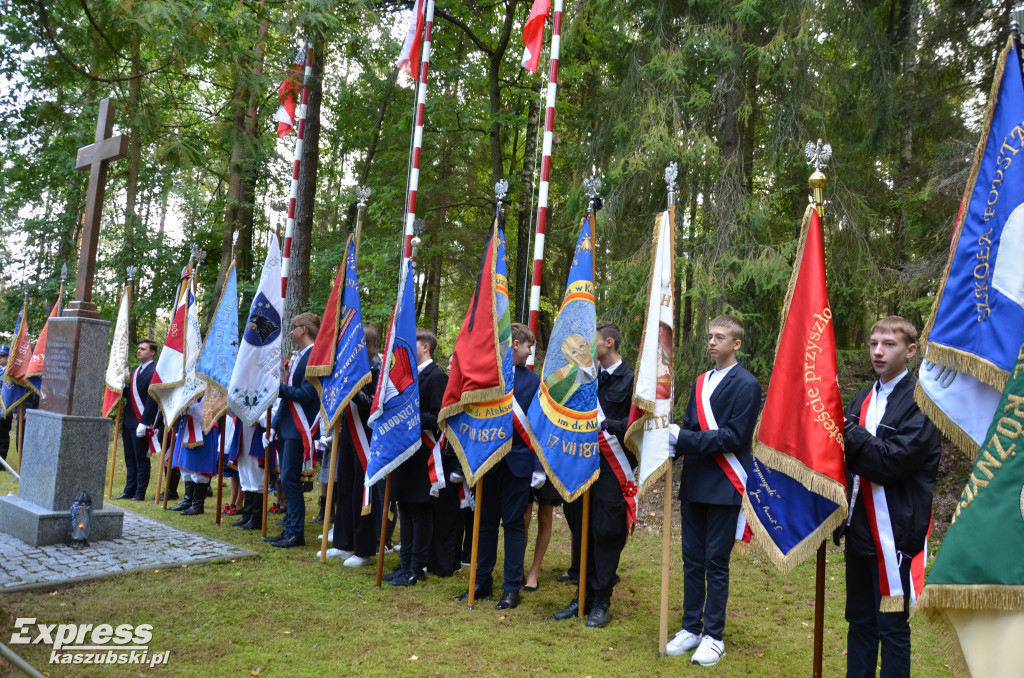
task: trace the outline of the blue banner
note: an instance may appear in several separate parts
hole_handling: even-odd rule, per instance
[[[237,276],[235,265],[232,261],[215,315],[206,336],[196,368],[197,375],[208,383],[217,384],[226,394],[228,390],[239,347],[239,326]]]
[[[594,264],[593,215],[589,215],[583,222],[571,266],[564,298],[551,333],[544,362],[540,387],[528,411],[533,446],[546,470],[549,480],[567,502],[575,500],[595,481],[599,473],[600,455],[598,439],[597,405],[596,314],[594,294]]]
[[[418,381],[414,278],[411,259],[405,261],[399,287],[399,292],[388,333],[382,369],[371,413],[368,422],[372,429],[365,484],[368,488],[386,476],[417,451],[421,444],[421,429]]]

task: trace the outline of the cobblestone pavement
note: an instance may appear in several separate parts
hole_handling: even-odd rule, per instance
[[[91,542],[89,547],[77,550],[65,544],[40,547],[33,547],[8,534],[0,533],[0,593],[51,587],[139,570],[177,566],[253,556],[255,552],[165,524],[125,509],[122,538],[116,540]]]

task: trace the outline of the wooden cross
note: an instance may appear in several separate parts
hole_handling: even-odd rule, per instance
[[[105,189],[108,161],[127,157],[129,139],[123,135],[111,137],[116,110],[109,98],[105,98],[100,103],[94,143],[79,149],[75,169],[90,170],[86,209],[83,221],[83,229],[75,297],[63,316],[98,318],[99,314],[91,301],[98,239]]]

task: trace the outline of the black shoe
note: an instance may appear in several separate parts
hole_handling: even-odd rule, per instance
[[[204,504],[209,488],[209,483],[196,483],[193,491],[193,495],[190,507],[182,511],[181,515],[185,516],[200,515],[204,513]]]
[[[319,512],[316,517],[312,521],[318,524],[323,524],[325,517],[326,496],[320,496],[319,499]]]
[[[255,494],[251,492],[244,492],[243,497],[241,516],[229,525],[230,526],[240,527],[251,520],[254,506],[252,496]]]
[[[285,534],[283,537],[271,542],[272,547],[287,548],[301,546],[305,546],[305,542],[304,535],[296,533],[294,534]]]
[[[425,580],[426,576],[421,569],[419,572],[413,570],[407,570],[389,580],[389,584],[393,586],[404,587],[414,586],[417,582]]]
[[[167,508],[166,510],[175,511],[183,511],[188,509],[191,507],[194,494],[195,484],[193,481],[185,481],[185,494],[183,500],[178,504]]]
[[[525,585],[522,587],[523,591],[528,592],[535,592],[540,589],[539,588],[539,583],[537,586],[533,586]]]
[[[130,500],[134,499],[134,493],[123,492],[112,499],[121,500]]]
[[[168,500],[175,500],[179,499],[179,494],[175,491],[168,495]],[[159,495],[158,501],[164,501],[164,492]]]
[[[254,493],[252,513],[248,522],[238,526],[242,530],[261,530],[263,526],[263,504],[262,493]]]
[[[146,497],[143,495],[137,495],[131,500],[141,502],[146,501]]]
[[[520,604],[520,594],[518,590],[505,593],[502,596],[496,606],[496,610],[514,609]]]
[[[578,596],[572,600],[568,605],[554,614],[554,619],[559,621],[578,616],[579,608]]]
[[[596,601],[586,620],[586,626],[592,628],[603,628],[608,625],[610,618],[609,602],[603,601]]]
[[[384,577],[384,580],[389,582],[393,579],[398,577],[407,575],[408,571],[400,565],[393,570]]]
[[[574,581],[573,576],[566,572],[556,577],[556,582],[563,582]]]
[[[282,533],[273,536],[269,535],[265,537],[261,537],[262,541],[268,543],[272,543],[287,536],[287,533],[282,532]]]
[[[492,597],[493,593],[492,587],[486,587],[476,586],[474,589],[474,600],[480,600]],[[454,597],[453,600],[460,602],[468,601],[469,597],[469,592],[467,591]]]

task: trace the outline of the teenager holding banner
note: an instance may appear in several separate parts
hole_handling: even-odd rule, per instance
[[[715,361],[715,368],[695,378],[684,420],[675,443],[675,455],[685,455],[679,491],[684,579],[682,630],[667,644],[666,653],[673,657],[695,649],[691,663],[706,666],[715,665],[725,653],[723,638],[729,585],[729,561],[735,540],[750,541],[741,507],[748,472],[752,461],[751,442],[761,402],[761,385],[738,361],[736,356],[745,333],[741,321],[732,316],[722,315],[711,321],[707,339],[709,356]]]
[[[128,385],[129,407],[125,408],[121,431],[126,470],[126,480],[124,491],[114,499],[143,500],[149,483],[151,466],[149,456],[157,453],[159,434],[156,426],[148,427],[142,421],[157,421],[159,409],[157,403],[149,394],[149,386],[155,370],[154,360],[159,347],[154,340],[145,339],[138,343],[136,356],[140,364],[131,374]]]
[[[846,535],[846,619],[848,623],[847,675],[853,678],[874,676],[881,645],[881,676],[910,676],[911,647],[909,611],[923,582],[925,545],[931,522],[932,495],[941,454],[941,437],[935,425],[922,413],[914,399],[915,381],[905,365],[916,353],[917,328],[900,316],[890,316],[875,323],[870,332],[869,351],[878,382],[859,393],[846,409],[845,446],[848,486],[852,487],[850,518]]]

